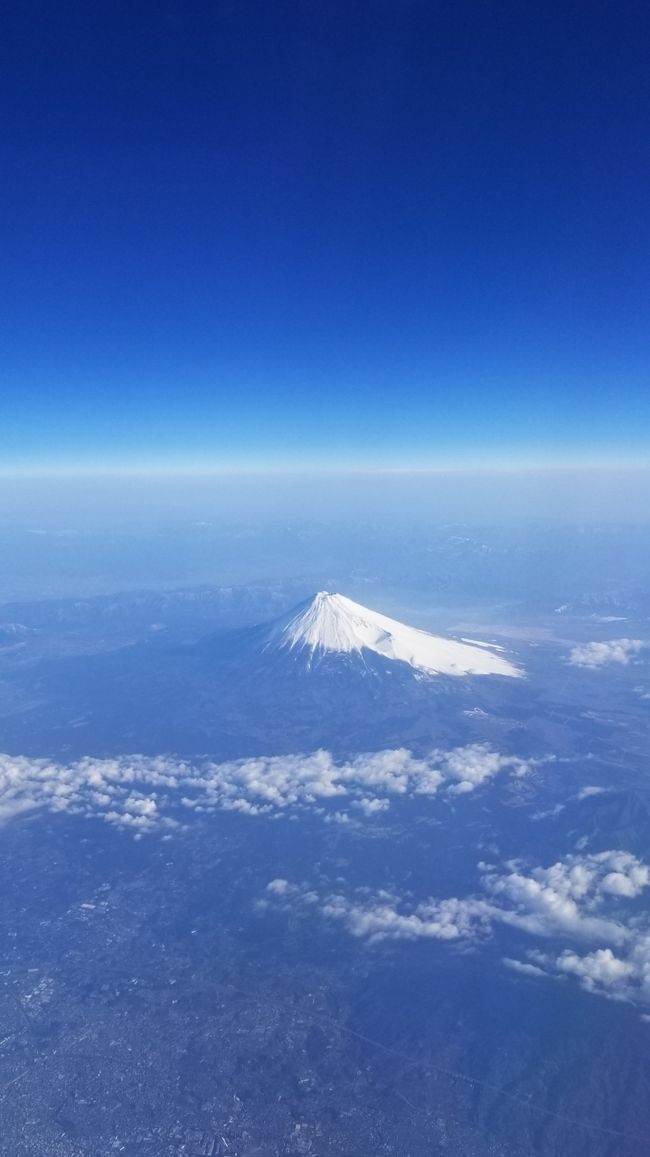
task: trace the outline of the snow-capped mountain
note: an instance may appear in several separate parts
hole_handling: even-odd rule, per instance
[[[144,630],[154,620],[149,601],[138,628],[144,636],[128,645],[108,648],[102,640],[108,635],[103,607],[91,628],[101,645],[77,655],[75,633],[67,653],[53,654],[45,623],[32,636],[49,640],[38,666],[16,659],[25,675],[24,703],[34,703],[40,694],[51,705],[38,716],[39,730],[55,752],[63,734],[61,720],[78,719],[81,725],[65,732],[65,753],[80,758],[86,753],[88,728],[98,749],[108,748],[117,729],[131,749],[147,754],[172,750],[184,756],[206,751],[222,759],[314,749],[321,746],[347,757],[356,751],[411,745],[418,750],[466,743],[479,727],[482,736],[500,720],[516,721],[526,700],[526,681],[507,651],[471,639],[440,637],[404,624],[339,595],[324,592],[254,625],[224,626],[190,642],[180,641],[170,615],[170,630]],[[6,744],[25,750],[37,706],[2,720]],[[190,622],[183,599],[183,624]],[[0,648],[7,661],[10,648]]]
[[[434,675],[460,676],[475,675],[496,675],[519,678],[523,673],[503,656],[501,648],[485,643],[460,641],[439,636],[406,625],[365,607],[340,594],[321,591],[275,622],[263,636],[262,651],[289,651],[306,655],[310,665],[327,654],[355,654],[363,658],[364,652],[372,652],[386,659],[404,663],[417,670]]]

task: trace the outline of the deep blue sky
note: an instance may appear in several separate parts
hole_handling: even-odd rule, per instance
[[[454,461],[640,457],[650,430],[649,346],[650,166],[650,14],[646,3],[561,0],[488,2],[417,0],[254,0],[114,0],[94,3],[9,1],[2,13],[1,236],[3,404],[0,450],[4,464],[177,462],[419,465]]]

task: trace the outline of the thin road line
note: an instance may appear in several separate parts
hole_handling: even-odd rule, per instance
[[[27,1075],[31,1070],[28,1068],[22,1072],[2,1086],[0,1088],[0,1095],[3,1094],[7,1090],[13,1085]]]
[[[512,1093],[501,1087],[459,1071],[428,1062],[419,1061],[394,1048],[345,1026],[340,1023],[339,1027],[345,1032],[389,1054],[425,1070],[434,1071],[459,1080],[474,1086],[482,1087],[521,1105],[535,1112],[583,1129],[636,1142],[646,1142],[647,1138],[637,1134],[631,1134],[618,1130],[596,1125],[544,1107],[524,1097]]]

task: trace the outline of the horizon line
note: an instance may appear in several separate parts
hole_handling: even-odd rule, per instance
[[[493,474],[592,471],[612,470],[625,472],[650,470],[650,450],[647,455],[624,456],[604,455],[566,457],[460,458],[456,457],[427,463],[293,463],[257,463],[203,461],[189,462],[174,460],[131,461],[90,463],[84,461],[0,464],[0,480],[70,479],[84,477],[101,479],[138,478],[177,478],[198,479],[265,476],[274,475],[279,477],[348,475],[357,477],[372,476],[434,477],[461,473]]]

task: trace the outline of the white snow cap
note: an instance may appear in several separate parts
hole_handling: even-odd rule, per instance
[[[388,659],[404,662],[416,669],[430,673],[455,676],[492,674],[520,678],[523,672],[494,651],[501,650],[486,644],[472,645],[439,636],[408,626],[369,609],[340,594],[322,591],[273,625],[264,649],[281,648],[319,650],[329,652],[353,652],[372,651]]]

